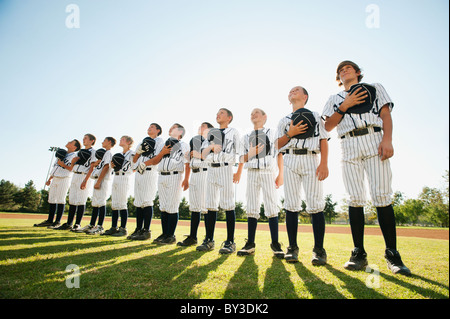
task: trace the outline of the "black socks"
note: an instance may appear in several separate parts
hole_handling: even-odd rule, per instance
[[[365,224],[364,215],[364,208],[362,207],[353,207],[349,206],[349,216],[352,236],[354,244],[354,247],[362,249],[364,252],[364,222]]]
[[[396,250],[397,249],[396,234],[396,224],[394,211],[392,205],[385,207],[376,207],[377,211],[378,219],[381,230],[382,231],[386,246],[388,248]]]
[[[323,248],[324,239],[325,231],[325,218],[323,212],[319,212],[311,215],[311,219],[312,223],[313,231],[315,243],[314,248],[321,249]]]
[[[190,237],[194,239],[197,239],[197,235],[199,224],[200,224],[201,214],[200,212],[191,212],[191,218],[190,233]]]

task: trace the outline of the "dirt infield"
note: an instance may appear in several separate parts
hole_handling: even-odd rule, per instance
[[[449,230],[436,228],[437,229],[425,228],[407,228],[397,227],[397,235],[405,237],[414,237],[436,239],[449,240]],[[30,219],[43,220],[48,216],[41,214],[4,213],[0,213],[0,219],[4,218],[13,219]],[[326,225],[326,233],[333,233],[350,234],[350,226],[344,226]],[[381,231],[379,227],[365,227],[365,235],[382,235]],[[312,232],[312,225],[299,225],[299,232]],[[259,223],[258,228],[260,230],[269,230],[269,227],[267,223]],[[237,223],[235,228],[242,229],[247,229],[247,223]],[[178,225],[186,226],[190,226],[190,221],[180,220]],[[222,228],[226,228],[226,224],[223,222],[217,222],[216,227]],[[286,231],[286,228],[284,224],[280,224],[280,231]],[[155,224],[160,224],[160,219],[155,219],[151,222]],[[90,218],[89,216],[83,218],[83,222],[89,222]],[[106,217],[105,221],[110,221],[112,217]],[[134,217],[130,220],[134,222]],[[203,227],[203,221],[200,226]]]

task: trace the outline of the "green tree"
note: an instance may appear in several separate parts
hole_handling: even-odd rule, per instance
[[[15,208],[16,204],[15,198],[20,191],[19,187],[18,187],[14,184],[8,181],[6,181],[2,179],[0,182],[0,208],[3,210],[12,210]]]
[[[189,205],[185,197],[183,197],[179,205],[179,218],[182,219],[190,219],[190,210]]]
[[[443,227],[449,227],[449,208],[448,203],[445,202],[445,196],[444,192],[436,188],[424,187],[421,194],[420,193],[419,199],[423,202],[426,219],[429,222],[435,225]]]
[[[40,195],[36,189],[32,180],[31,180],[25,184],[25,187],[18,192],[16,193],[15,198],[16,203],[19,205],[21,210],[25,210],[36,211],[38,207],[40,198]]]
[[[337,204],[337,202],[333,202],[331,193],[325,196],[325,205],[324,212],[325,220],[329,223],[327,224],[331,224],[334,219],[339,215],[335,210],[335,208]]]

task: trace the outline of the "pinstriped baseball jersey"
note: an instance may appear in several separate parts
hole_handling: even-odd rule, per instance
[[[233,128],[226,128],[222,129],[224,134],[224,139],[221,151],[216,154],[212,152],[208,155],[205,161],[209,163],[225,163],[234,164],[236,161],[236,156],[241,152],[240,150],[241,144],[239,132]],[[209,146],[210,142],[206,139],[203,143],[202,148],[203,149]]]
[[[164,146],[164,142],[166,142],[159,136],[154,139],[155,143],[155,145],[153,153],[145,156],[143,155],[142,154],[133,166],[133,169],[136,169],[140,164],[141,163],[145,162],[156,156],[161,151]],[[136,153],[136,151],[140,146],[142,143],[142,142],[138,144],[134,153]],[[158,165],[154,165],[155,167]],[[152,167],[154,166],[149,166]]]
[[[158,165],[158,172],[168,172],[173,171],[184,172],[184,164],[189,163],[190,152],[188,144],[182,141],[180,141],[172,147],[172,151],[170,153],[168,157],[163,157]],[[161,151],[164,146],[164,142],[158,147],[157,154]]]
[[[314,152],[319,153],[320,151],[320,139],[330,139],[329,133],[325,129],[323,121],[320,117],[319,113],[315,112],[312,112],[316,120],[316,125],[314,134],[311,138],[301,139],[293,138],[283,147],[278,151],[282,152],[288,149],[307,149]],[[287,116],[281,119],[278,125],[277,138],[280,138],[288,132],[291,123],[291,119],[293,112]]]
[[[92,175],[91,173],[91,178],[98,178],[100,175],[102,171],[104,166],[111,163],[112,157],[113,155],[111,151],[109,150],[107,150],[104,155],[101,161],[93,170]],[[110,167],[108,172],[104,177],[104,179],[110,179],[111,177],[112,168]]]
[[[125,154],[123,154],[125,158],[122,167],[118,172],[121,176],[123,174],[127,175],[131,175],[133,173],[132,164],[132,159],[134,155],[134,153],[132,150],[128,150]]]
[[[244,164],[244,168],[249,169],[249,168],[258,169],[275,169],[277,165],[277,158],[278,152],[275,147],[275,139],[276,139],[274,130],[269,128],[263,128],[262,130],[265,135],[269,138],[270,143],[269,148],[270,146],[270,153],[267,155],[261,158],[254,157]],[[249,140],[251,133],[249,133],[243,136],[242,142],[242,146],[240,149],[240,157],[248,153],[250,147]]]
[[[190,167],[193,168],[207,168],[209,165],[207,161],[199,159],[199,158],[192,157],[190,163]]]
[[[73,172],[66,169],[65,168],[58,165],[57,160],[53,166],[53,167],[50,175],[56,177],[71,177],[73,174]],[[77,152],[74,152],[67,154],[63,161],[65,165],[66,165],[70,166],[71,164],[72,159],[76,156]]]
[[[381,108],[388,103],[390,111],[392,111],[394,104],[382,85],[378,83],[370,84],[376,88],[376,97],[374,101],[372,109],[368,113],[358,114],[352,114],[346,113],[337,127],[337,133],[339,137],[357,128],[364,128],[370,126],[374,126],[383,127],[383,123],[379,115]],[[348,93],[345,91],[341,91],[340,93],[330,96],[323,110],[323,116],[330,117],[334,114],[337,109],[344,101]]]
[[[96,161],[95,152],[97,151],[92,147],[88,149],[91,153],[91,154],[90,158],[86,161],[86,163],[82,165],[76,164],[75,163],[73,170],[71,170],[75,173],[82,173],[87,174],[90,168],[91,163]]]

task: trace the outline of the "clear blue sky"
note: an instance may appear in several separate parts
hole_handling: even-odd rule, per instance
[[[365,75],[364,81],[382,83],[395,103],[393,113],[395,154],[391,161],[394,177],[392,187],[410,198],[416,197],[424,186],[441,187],[449,161],[449,91],[449,30],[448,1],[360,1],[241,0],[101,1],[74,0],[70,1],[38,0],[4,1],[0,2],[0,101],[2,124],[0,135],[3,145],[0,160],[0,179],[9,180],[22,187],[31,178],[39,189],[43,187],[51,157],[49,146],[63,147],[67,141],[76,138],[80,140],[88,132],[98,136],[98,148],[105,136],[131,135],[137,142],[145,137],[148,124],[155,121],[162,125],[164,138],[171,124],[178,121],[187,128],[186,142],[194,135],[202,120],[215,124],[215,115],[219,107],[226,107],[234,111],[235,119],[231,125],[244,133],[251,130],[250,113],[254,107],[261,107],[269,116],[267,126],[275,128],[280,118],[291,111],[286,95],[293,86],[302,85],[310,92],[308,107],[320,113],[329,96],[340,90],[334,80],[336,66],[341,60],[351,59],[361,66]],[[338,201],[345,193],[341,177],[340,146],[334,130],[331,134],[329,162],[330,176],[325,182],[325,192]],[[80,28],[66,28],[66,6],[72,3],[78,5],[80,12]],[[373,12],[365,12],[372,3],[379,9],[379,28],[369,28],[366,22]],[[237,187],[239,200],[244,200],[245,186],[244,179]]]

